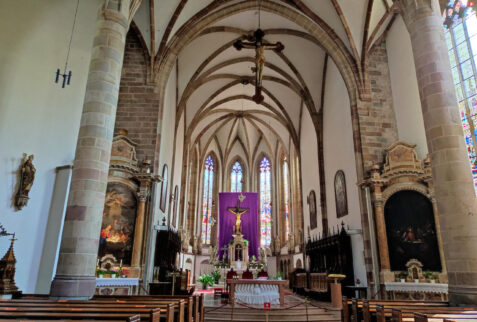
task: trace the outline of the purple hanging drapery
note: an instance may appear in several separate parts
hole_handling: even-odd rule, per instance
[[[242,193],[246,197],[241,204],[241,208],[246,208],[250,210],[242,215],[241,218],[242,231],[243,237],[249,241],[249,257],[254,255],[257,259],[259,254],[258,251],[259,246],[258,233],[258,227],[259,223],[258,218],[258,193]],[[236,221],[236,216],[228,211],[227,208],[236,206],[239,194],[241,193],[219,193],[219,251],[218,249],[219,259],[222,259],[224,246],[228,247],[230,241],[233,240],[233,227]]]

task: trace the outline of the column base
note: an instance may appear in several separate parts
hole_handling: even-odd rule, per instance
[[[96,284],[96,276],[72,276],[56,275],[51,285],[50,297],[58,299],[89,299],[93,297],[95,292]]]
[[[458,306],[464,304],[471,304],[475,305],[477,302],[477,286],[453,286],[449,285],[449,303],[453,306]]]

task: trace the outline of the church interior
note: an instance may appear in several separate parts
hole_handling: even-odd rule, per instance
[[[230,320],[207,312],[208,303],[241,307],[284,307],[325,304],[345,320],[362,309],[364,322],[372,308],[396,305],[405,312],[477,317],[477,118],[477,4],[469,0],[5,0],[0,5],[0,146],[1,152],[0,193],[0,298],[14,298],[0,305],[0,317],[26,297],[37,306],[76,300],[106,308],[112,298],[159,307],[169,321]],[[476,305],[473,311],[457,311],[461,305]],[[85,316],[65,309],[72,319]],[[147,313],[136,312],[143,320]]]

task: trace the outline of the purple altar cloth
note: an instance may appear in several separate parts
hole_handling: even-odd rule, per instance
[[[249,241],[249,258],[254,255],[257,259],[259,254],[258,251],[259,246],[258,233],[258,227],[259,223],[258,218],[258,193],[242,193],[246,198],[241,202],[240,207],[249,209],[250,210],[241,216],[242,233],[244,238]],[[228,247],[230,241],[233,240],[233,227],[236,221],[236,216],[228,211],[227,208],[236,206],[239,194],[241,193],[219,193],[219,247],[218,251],[219,255],[219,259],[222,259],[223,253],[222,249],[224,246]]]

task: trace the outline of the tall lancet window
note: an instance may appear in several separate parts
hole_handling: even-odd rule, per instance
[[[231,192],[242,192],[242,184],[243,172],[242,167],[239,161],[237,161],[233,164],[231,172]]]
[[[289,196],[289,174],[288,163],[285,157],[283,164],[283,187],[284,191],[283,194],[284,199],[285,221],[285,239],[288,240],[288,235],[290,231],[290,226],[289,221],[290,223],[289,214],[290,205]]]
[[[265,157],[261,160],[259,169],[260,173],[259,183],[260,185],[260,246],[269,246],[271,242],[271,168],[270,161]]]
[[[212,158],[209,154],[205,161],[204,176],[203,191],[202,230],[202,240],[204,244],[210,244],[212,225],[213,216],[212,211],[212,200],[214,184],[214,163]]]
[[[474,181],[474,187],[477,192],[477,158],[476,154],[477,132],[477,86],[476,82],[477,74],[477,19],[474,10],[467,10],[465,15],[461,18],[457,19],[453,24],[448,26],[445,31],[445,36],[457,98],[466,145]],[[465,1],[459,0],[457,4],[461,4]]]

